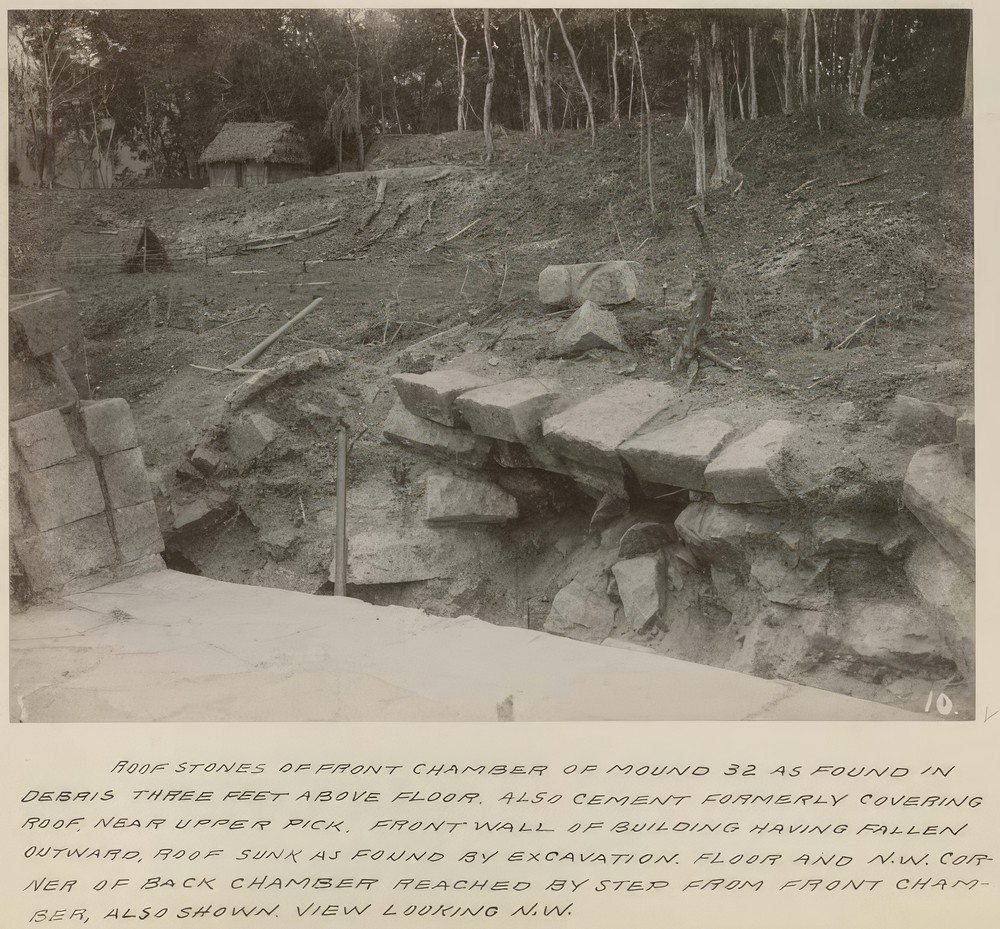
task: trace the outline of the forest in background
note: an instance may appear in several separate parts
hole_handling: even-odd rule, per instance
[[[971,116],[971,12],[967,10],[665,10],[447,9],[417,10],[25,10],[9,12],[9,115],[40,183],[51,185],[67,152],[114,166],[116,150],[124,144],[147,166],[142,177],[128,171],[101,177],[100,186],[127,183],[161,184],[199,178],[199,155],[226,121],[290,121],[304,135],[315,172],[363,164],[366,150],[380,134],[484,129],[484,160],[492,156],[492,138],[501,128],[535,133],[642,122],[651,149],[658,117],[685,118],[692,134],[699,189],[729,180],[726,127],[734,120],[804,112],[820,130],[852,118]],[[711,178],[705,160],[706,137],[714,155]]]

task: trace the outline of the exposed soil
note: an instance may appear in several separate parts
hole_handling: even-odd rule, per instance
[[[973,402],[972,127],[952,121],[848,121],[821,134],[804,120],[777,118],[736,125],[729,142],[739,176],[709,199],[703,239],[691,221],[691,142],[678,122],[658,125],[653,214],[640,176],[636,127],[600,132],[594,149],[581,133],[539,138],[513,132],[498,139],[494,164],[482,166],[480,134],[471,132],[383,140],[368,172],[317,177],[258,189],[51,191],[10,188],[11,286],[22,293],[57,282],[73,293],[82,309],[93,395],[128,399],[139,425],[173,559],[219,579],[320,592],[327,583],[334,533],[334,429],[343,416],[353,435],[349,507],[352,527],[416,520],[423,459],[383,440],[380,427],[394,399],[389,375],[419,363],[405,348],[441,331],[445,335],[414,352],[500,378],[552,374],[581,397],[629,376],[686,384],[686,374],[668,367],[684,327],[692,271],[705,270],[718,286],[709,345],[739,372],[703,364],[689,391],[693,407],[751,410],[811,423],[817,436],[844,419],[846,401],[860,425],[877,423],[896,393],[963,407]],[[540,628],[569,553],[602,548],[587,532],[591,513],[582,503],[541,520],[504,529],[501,551],[481,578],[354,590],[365,599],[414,604],[439,613],[473,612],[486,620]],[[191,366],[222,368],[318,296],[324,303],[263,356],[258,367],[312,347],[334,349],[334,363],[264,394],[254,406],[283,427],[282,435],[251,468],[206,479],[182,466],[187,450],[214,437],[226,416],[224,397],[241,379]],[[537,273],[550,264],[617,258],[636,262],[638,299],[616,310],[630,353],[592,352],[572,362],[547,358],[547,345],[566,315],[552,314],[537,302]],[[171,265],[163,272],[123,274],[113,262],[81,260],[116,232],[144,221],[166,245]],[[819,656],[810,683],[921,709],[927,681],[905,674],[868,680]],[[214,521],[171,535],[172,506],[207,493],[231,498]],[[643,643],[698,660],[722,663],[702,626]],[[867,433],[859,448],[872,486],[883,469],[889,497],[901,460]],[[305,227],[341,216],[331,231],[278,248],[239,253],[246,239]],[[895,597],[894,578],[867,579],[875,596]],[[388,182],[384,206],[369,222],[378,178]],[[845,349],[834,348],[872,314],[878,316]],[[762,666],[743,669],[770,677],[783,672]]]

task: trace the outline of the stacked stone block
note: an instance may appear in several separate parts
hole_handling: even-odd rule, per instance
[[[18,563],[35,594],[53,594],[89,588],[163,565],[157,556],[164,549],[136,429],[127,403],[119,398],[95,402],[86,400],[77,410],[64,413],[52,408],[14,421],[10,424],[11,450],[10,488],[12,540]]]

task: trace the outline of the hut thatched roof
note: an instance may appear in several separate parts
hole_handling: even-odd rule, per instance
[[[257,162],[306,165],[310,159],[303,142],[291,123],[285,122],[257,123],[233,123],[225,123],[217,136],[205,149],[199,161],[207,163],[228,162]]]

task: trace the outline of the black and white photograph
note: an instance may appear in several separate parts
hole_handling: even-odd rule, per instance
[[[954,724],[976,719],[974,315],[973,11],[959,8],[272,8],[8,9],[8,153],[10,713],[11,723],[739,721],[888,721]]]

